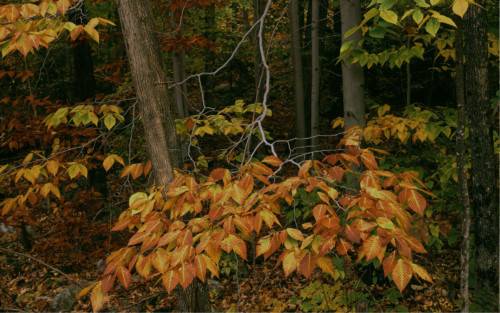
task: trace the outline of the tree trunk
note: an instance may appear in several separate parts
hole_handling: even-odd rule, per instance
[[[96,90],[96,85],[94,75],[94,71],[91,47],[87,39],[81,37],[76,41],[72,47],[73,61],[73,84],[72,101],[79,102],[89,99],[93,100],[95,98]],[[89,173],[88,186],[94,190],[100,193],[103,198],[107,198],[108,192],[106,173],[102,166],[97,166],[90,169]],[[73,10],[69,13],[69,19],[76,24],[86,24],[88,20],[87,12],[85,6],[82,5],[79,9]],[[101,146],[99,152],[104,153],[105,147]]]
[[[457,62],[455,75],[456,97],[458,116],[458,125],[456,133],[457,159],[457,167],[461,199],[463,205],[462,232],[463,237],[461,250],[460,291],[463,302],[462,312],[469,312],[469,271],[470,249],[470,226],[471,222],[470,213],[471,208],[468,187],[467,172],[465,166],[467,159],[465,139],[465,131],[466,123],[465,112],[464,75],[463,71],[462,38],[462,33],[460,27],[456,32],[455,46],[456,50],[456,56]]]
[[[298,0],[289,0],[289,12],[292,52],[291,50],[294,73],[295,104],[296,124],[296,136],[300,138],[304,138],[307,136],[306,131],[305,115],[304,90],[303,71],[301,47],[301,33],[299,19],[299,7]]]
[[[172,55],[172,62],[173,68],[174,82],[177,83],[181,82],[185,79],[184,62],[184,57],[185,53],[182,51],[174,51]],[[188,116],[188,112],[186,100],[186,96],[185,92],[186,92],[185,84],[181,84],[183,85],[178,85],[174,88],[175,94],[176,107],[178,116],[181,118]]]
[[[152,13],[150,1],[120,0],[118,4],[118,9],[133,79],[141,112],[145,133],[147,149],[153,165],[156,183],[160,185],[166,185],[173,177],[173,167],[179,164],[178,155],[180,151],[175,132],[173,109],[168,101],[168,95],[166,87],[166,76],[163,69],[158,45],[152,27]],[[207,292],[203,292],[204,288],[200,288],[198,283],[194,283],[185,290],[179,290],[177,294],[180,311],[192,312],[209,311]]]
[[[79,102],[89,98],[95,98],[95,88],[96,86],[94,76],[94,72],[91,48],[89,42],[84,38],[79,38],[74,44],[72,48],[74,69],[73,92],[73,100]],[[85,7],[82,6],[81,8],[70,12],[69,18],[73,23],[85,25],[88,21],[88,18]]]
[[[179,49],[172,52],[172,68],[174,79],[174,83],[178,83],[183,81],[185,77],[184,68],[184,51]],[[180,85],[176,85],[174,89],[176,108],[178,117],[182,118],[188,115],[184,92],[185,90],[185,84]],[[178,38],[182,37],[182,24],[177,25],[175,21],[175,15],[173,12],[171,19],[170,18],[171,24],[172,32],[177,33]]]
[[[156,183],[160,185],[166,185],[173,177],[173,167],[178,164],[178,146],[175,131],[174,121],[165,83],[166,77],[163,69],[158,45],[152,29],[152,18],[151,5],[149,1],[121,0],[118,3],[118,9],[132,75],[140,109],[142,120],[144,127],[147,149],[153,165]]]
[[[318,32],[319,26],[319,8],[320,0],[312,0],[311,25],[311,46],[312,44],[311,53],[311,133],[312,141],[311,139],[312,150],[316,149],[319,141],[317,137],[319,131],[319,101],[320,79],[320,71],[319,48],[319,36]]]
[[[477,1],[475,5],[470,5],[464,17],[464,35],[463,39],[464,53],[465,105],[469,128],[469,142],[471,154],[471,174],[472,178],[471,191],[471,197],[474,216],[474,224],[476,268],[476,275],[477,281],[476,292],[495,295],[496,310],[498,307],[498,240],[499,236],[498,191],[496,177],[497,170],[495,165],[496,159],[493,149],[492,129],[489,123],[489,117],[492,113],[489,105],[488,92],[488,53],[486,1]]]
[[[362,67],[358,64],[353,64],[343,61],[342,66],[343,98],[345,126],[347,128],[351,126],[362,126],[365,124],[364,117],[365,112],[364,99],[364,75]],[[350,29],[359,24],[361,20],[361,15],[360,0],[340,0],[341,22],[341,31],[343,35]],[[342,42],[361,39],[361,33],[358,31],[346,39],[342,34]]]

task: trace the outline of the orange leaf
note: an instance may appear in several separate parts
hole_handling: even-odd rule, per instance
[[[195,263],[196,276],[203,282],[205,282],[206,277],[206,273],[207,267],[205,258],[201,255],[197,255],[195,258],[194,265]]]
[[[348,251],[349,251],[352,249],[352,245],[348,242],[342,239],[339,239],[339,241],[336,246],[337,253],[340,255],[347,255]]]
[[[298,176],[302,178],[307,178],[309,175],[309,171],[312,166],[312,161],[310,160],[308,160],[304,162],[304,163],[300,168],[298,172]]]
[[[299,266],[298,271],[300,273],[306,277],[306,278],[310,278],[313,271],[316,265],[316,258],[311,255],[312,254],[308,252],[302,259]]]
[[[162,275],[162,282],[164,287],[167,291],[169,294],[179,283],[179,277],[177,272],[173,270],[171,270]]]
[[[126,289],[128,288],[131,282],[131,275],[129,271],[123,266],[119,266],[116,270],[117,277],[120,282],[125,288]]]
[[[135,265],[136,269],[139,274],[140,275],[145,278],[149,278],[151,271],[152,268],[151,255],[149,255],[145,257],[143,255],[139,255],[139,256]]]
[[[393,269],[392,274],[391,276],[394,282],[400,291],[401,292],[404,290],[410,281],[412,277],[412,268],[410,264],[406,261],[400,258],[396,263]]]
[[[384,277],[387,277],[393,270],[396,263],[396,253],[394,250],[389,256],[384,259],[383,263]]]
[[[417,191],[413,189],[404,188],[399,195],[399,198],[400,202],[404,203],[406,202],[410,208],[411,209],[415,212],[421,216],[423,216],[425,208],[427,207],[427,202],[425,198]]]
[[[219,274],[217,265],[216,264],[210,257],[204,254],[201,254],[201,257],[203,257],[207,268],[211,273],[213,277],[214,276],[218,277]]]
[[[267,156],[261,161],[264,163],[271,165],[271,166],[278,167],[283,163],[278,157],[274,156]]]
[[[181,286],[185,289],[190,285],[194,278],[194,274],[195,270],[192,264],[182,263],[179,269],[179,279]]]
[[[365,166],[367,168],[371,170],[376,170],[378,167],[376,160],[372,152],[367,149],[363,149],[362,153],[361,154],[361,160]]]
[[[360,259],[364,256],[365,256],[367,261],[369,261],[373,259],[379,255],[384,248],[381,241],[379,236],[375,235],[373,235],[364,241],[362,246],[361,249],[359,257]]]
[[[335,269],[333,265],[330,257],[328,257],[322,256],[324,257],[319,257],[317,260],[317,264],[323,272],[324,272],[333,276],[335,275]]]

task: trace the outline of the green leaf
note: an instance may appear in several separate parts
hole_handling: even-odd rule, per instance
[[[431,36],[435,37],[440,27],[440,22],[435,18],[430,18],[428,22],[426,24],[425,29]]]
[[[396,4],[396,0],[381,0],[378,2],[382,5],[380,5],[380,10],[389,10],[391,8]]]
[[[403,20],[413,13],[415,9],[410,9],[406,11],[405,12],[401,18],[401,22]]]
[[[379,227],[390,230],[393,230],[395,226],[394,225],[391,220],[385,217],[380,217],[376,220]]]
[[[418,8],[413,12],[412,17],[416,24],[420,24],[424,16],[423,15],[422,11]]]
[[[417,5],[418,6],[423,8],[427,8],[431,6],[424,0],[415,0],[415,2]]]
[[[345,38],[343,39],[346,39],[351,36],[356,32],[359,30],[361,25],[357,25],[359,26],[356,26],[350,29],[345,32],[343,37]]]
[[[431,5],[434,6],[438,5],[441,1],[442,0],[430,0]]]
[[[398,22],[398,16],[394,11],[390,10],[383,10],[381,11],[380,12],[380,17],[387,22],[396,25]]]
[[[385,28],[381,27],[380,27],[374,26],[376,27],[370,28],[368,35],[371,37],[375,38],[380,39],[384,38],[386,32]]]
[[[379,14],[379,10],[376,8],[372,8],[364,14],[364,18],[361,24],[363,25],[364,24]]]

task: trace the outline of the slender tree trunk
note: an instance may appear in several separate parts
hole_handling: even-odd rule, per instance
[[[94,75],[94,70],[91,47],[87,39],[83,38],[79,38],[72,47],[73,61],[73,67],[74,71],[73,78],[73,86],[72,101],[79,102],[89,99],[93,100],[96,93],[96,85]],[[89,170],[89,188],[93,188],[93,190],[99,192],[103,198],[107,197],[108,193],[106,173],[102,166],[98,166]],[[86,24],[88,21],[88,16],[85,6],[82,5],[81,7],[70,12],[69,17],[72,22],[76,24]],[[104,153],[105,147],[101,146],[99,150]]]
[[[471,197],[474,216],[474,229],[477,285],[475,292],[495,294],[496,310],[498,310],[498,266],[499,254],[498,247],[499,232],[498,189],[496,177],[497,170],[495,165],[496,157],[493,150],[492,129],[489,123],[489,117],[492,112],[489,105],[488,92],[488,53],[486,1],[476,1],[476,5],[470,5],[464,17],[463,23],[464,27],[464,35],[463,39],[464,53],[465,105],[469,128],[468,136],[471,154],[471,174],[472,178],[471,191]]]
[[[464,78],[463,68],[462,41],[462,33],[460,27],[456,32],[456,39],[455,43],[457,64],[455,76],[457,109],[458,113],[458,126],[456,134],[457,156],[457,167],[459,180],[461,199],[463,206],[462,231],[463,237],[461,251],[461,260],[460,283],[461,296],[463,300],[463,305],[462,312],[469,312],[469,271],[470,249],[470,226],[471,222],[470,213],[470,199],[468,189],[467,172],[465,168],[466,160],[465,128],[466,126],[465,109]]]
[[[175,83],[180,83],[185,79],[184,64],[184,57],[185,55],[183,51],[175,51],[172,55],[172,61],[174,80]],[[188,114],[185,91],[185,84],[181,84],[183,85],[178,85],[174,88],[176,105],[177,112],[178,116],[182,118],[187,116]]]
[[[313,151],[315,149],[319,141],[317,137],[319,130],[319,101],[320,79],[320,71],[319,48],[319,8],[320,0],[312,0],[311,25],[311,46],[312,44],[311,53],[311,123],[311,134],[312,138],[311,143]]]
[[[306,131],[305,115],[304,90],[303,71],[301,47],[301,33],[299,21],[299,0],[289,0],[289,11],[292,52],[291,50],[294,73],[295,108],[296,120],[296,136],[300,138],[304,138],[307,136]]]
[[[86,99],[95,97],[95,90],[96,86],[94,76],[94,71],[91,48],[88,40],[81,38],[77,40],[72,48],[74,69],[73,94],[73,100],[78,101],[82,101]],[[88,18],[85,7],[82,6],[80,9],[70,12],[69,19],[76,24],[85,24],[88,22]]]
[[[173,114],[166,87],[166,76],[163,69],[158,46],[152,27],[152,14],[150,1],[120,0],[118,7],[122,29],[125,40],[130,66],[143,121],[148,152],[153,164],[156,183],[160,185],[166,185],[173,177],[173,167],[178,165],[179,148],[176,136]],[[199,312],[209,310],[206,288],[200,288],[198,283],[194,283],[185,290],[179,290],[177,294],[180,311]]]
[[[358,64],[351,64],[343,60],[342,65],[343,99],[345,124],[346,128],[357,125],[362,126],[365,124],[364,117],[365,112],[364,99],[364,75],[362,67]],[[359,24],[361,20],[361,15],[360,0],[340,0],[341,22],[341,31],[343,35],[350,29]],[[348,38],[342,37],[342,43],[351,40],[361,40],[361,33],[358,31]]]
[[[154,169],[156,184],[165,185],[173,178],[173,167],[178,164],[177,160],[178,146],[175,131],[173,111],[168,102],[169,98],[165,84],[166,76],[162,67],[162,63],[159,51],[159,47],[152,28],[152,14],[150,1],[120,0],[117,5],[132,75],[140,109],[145,135],[146,144]]]
[[[406,72],[406,104],[408,107],[411,103],[411,87],[412,83],[411,68],[411,60],[408,60],[408,61],[405,66]],[[409,37],[406,44],[407,48],[410,48],[410,39]]]

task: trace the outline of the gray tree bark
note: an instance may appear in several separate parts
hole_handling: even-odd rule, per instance
[[[343,60],[342,65],[343,99],[345,126],[346,128],[357,125],[362,127],[365,123],[364,116],[365,112],[364,97],[364,75],[362,67],[358,64],[351,64]],[[358,25],[361,20],[361,13],[360,0],[340,0],[341,24],[341,31],[343,35],[350,29]],[[361,39],[361,33],[358,31],[347,38],[342,35],[342,43],[351,40],[355,40],[356,41]]]
[[[174,117],[174,109],[170,103],[166,86],[166,76],[162,66],[159,47],[152,27],[153,17],[150,0],[141,1],[133,0],[118,0],[118,10],[132,75],[141,112],[145,133],[147,149],[153,165],[156,183],[160,185],[166,185],[173,177],[173,168],[179,164],[179,154],[180,150],[175,132]],[[206,289],[199,286],[200,284],[196,282],[186,289],[179,289],[177,293],[179,310],[185,312],[201,312],[210,311]]]
[[[152,14],[150,1],[118,0],[118,9],[122,30],[126,46],[131,71],[143,123],[147,148],[153,166],[156,183],[160,185],[166,185],[173,177],[173,169],[178,163],[178,145],[175,130],[173,111],[169,99],[165,83],[166,77],[159,52],[159,47],[152,28]]]
[[[475,293],[490,294],[494,296],[494,302],[495,306],[487,309],[498,310],[498,280],[499,252],[498,248],[499,230],[498,186],[496,176],[498,169],[495,165],[497,160],[493,150],[492,129],[489,122],[489,117],[493,113],[489,105],[488,92],[488,73],[487,2],[477,0],[475,5],[470,5],[464,17],[463,28],[465,99],[465,106],[469,129],[469,143],[471,154],[471,198],[474,215],[473,224],[475,242],[476,272],[477,283]]]
[[[289,0],[289,14],[291,38],[291,50],[294,73],[295,110],[296,118],[296,137],[303,138],[307,137],[306,130],[305,111],[304,92],[303,67],[302,63],[301,40],[301,33],[299,19],[299,0]]]

